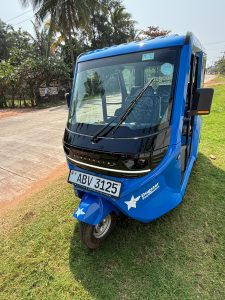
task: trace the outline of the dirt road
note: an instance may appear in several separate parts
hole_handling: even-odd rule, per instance
[[[10,200],[21,195],[31,188],[34,184],[47,177],[55,170],[62,165],[65,161],[62,145],[62,139],[68,111],[65,105],[58,107],[15,115],[0,119],[0,199],[0,203]]]
[[[206,84],[207,83],[216,78],[216,75],[210,75],[206,74],[205,77],[204,83]]]

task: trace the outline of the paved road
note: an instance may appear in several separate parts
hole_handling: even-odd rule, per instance
[[[0,201],[8,200],[18,196],[30,188],[32,184],[46,177],[58,166],[65,162],[65,159],[62,146],[62,139],[67,116],[67,110],[66,106],[62,106],[53,108],[25,113],[18,115],[0,119]]]

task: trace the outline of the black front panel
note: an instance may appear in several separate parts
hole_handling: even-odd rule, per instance
[[[153,169],[161,160],[165,156],[167,148],[169,144],[170,136],[170,128],[166,128],[157,134],[141,138],[115,139],[102,138],[98,143],[93,143],[91,140],[91,136],[80,135],[66,130],[64,137],[64,150],[69,161],[73,164],[85,169],[105,174],[122,177],[134,177],[146,175],[149,171],[149,169]]]

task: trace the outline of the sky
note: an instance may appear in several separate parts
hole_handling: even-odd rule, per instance
[[[144,29],[148,26],[159,26],[164,29],[171,30],[173,34],[186,34],[187,31],[191,31],[195,34],[205,47],[208,56],[207,65],[211,65],[216,60],[220,57],[225,50],[225,0],[156,0],[124,0],[123,2],[128,12],[132,13],[132,18],[137,21],[136,27],[139,29]],[[34,20],[32,8],[30,7],[23,8],[19,0],[0,0],[0,19],[5,22],[10,24],[17,28],[21,27],[23,29],[33,33],[31,20]]]

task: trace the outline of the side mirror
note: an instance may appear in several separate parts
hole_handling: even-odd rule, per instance
[[[210,113],[211,106],[213,98],[214,90],[211,88],[198,88],[195,93],[193,97],[192,104],[192,108],[190,114],[191,115],[206,115]]]
[[[65,99],[67,103],[68,109],[70,107],[71,95],[71,93],[65,93]]]

